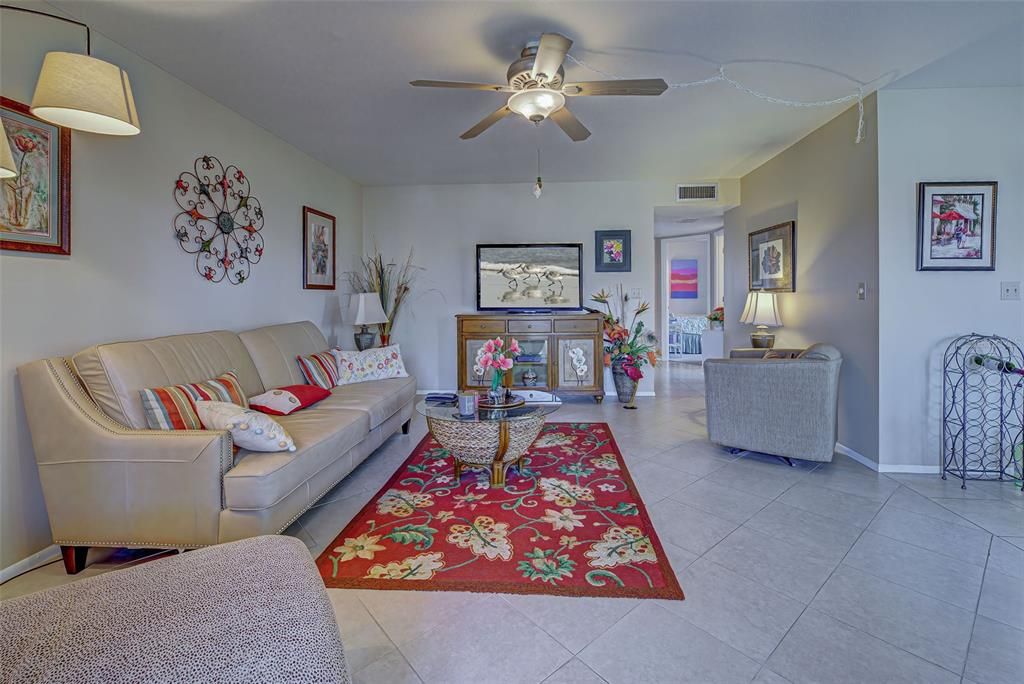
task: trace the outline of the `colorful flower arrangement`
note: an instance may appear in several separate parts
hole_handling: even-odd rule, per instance
[[[655,367],[657,362],[657,337],[650,331],[645,331],[644,322],[638,318],[650,308],[649,302],[642,301],[633,308],[631,321],[628,326],[623,324],[630,298],[619,284],[614,295],[603,290],[591,296],[592,301],[602,304],[606,307],[604,322],[604,362],[607,367],[619,362],[629,378],[638,382],[643,376],[642,367],[648,363]]]
[[[488,368],[492,369],[491,391],[496,392],[502,385],[505,372],[511,371],[514,365],[514,360],[522,352],[517,339],[512,338],[506,348],[503,339],[499,337],[492,340],[487,340],[477,352],[473,370],[476,375],[482,376]]]
[[[719,306],[712,310],[707,316],[707,320],[712,323],[724,323],[724,306]]]

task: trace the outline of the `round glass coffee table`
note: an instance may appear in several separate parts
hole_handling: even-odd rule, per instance
[[[481,468],[490,470],[490,485],[494,488],[504,488],[507,468],[514,463],[521,469],[522,459],[541,431],[546,417],[559,408],[561,404],[530,404],[510,409],[479,409],[475,415],[467,417],[460,416],[456,406],[440,406],[429,404],[424,400],[417,405],[417,411],[426,417],[428,428],[435,440],[452,454],[456,480],[460,479],[464,468]]]

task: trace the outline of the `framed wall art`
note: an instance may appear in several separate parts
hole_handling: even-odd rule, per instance
[[[699,275],[697,259],[672,259],[670,263],[670,299],[697,299],[699,295],[698,279]]]
[[[6,250],[67,255],[71,253],[70,175],[71,151],[70,130],[43,121],[31,115],[28,106],[7,98],[0,98],[0,119],[18,171],[17,176],[0,180],[0,249]]]
[[[303,211],[303,289],[334,290],[336,285],[336,219],[332,215],[304,206]]]
[[[995,270],[995,242],[997,183],[993,181],[971,181],[967,182],[923,182],[918,184],[917,271]]]
[[[631,230],[600,230],[595,232],[595,271],[600,272],[631,272]]]
[[[749,266],[749,290],[762,290],[768,292],[795,292],[796,278],[796,248],[795,221],[790,221],[749,233],[748,238]]]

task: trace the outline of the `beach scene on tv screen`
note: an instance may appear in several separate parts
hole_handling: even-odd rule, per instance
[[[481,308],[520,309],[578,309],[581,304],[579,297],[580,289],[579,274],[580,250],[575,246],[536,245],[532,246],[516,246],[484,247],[480,249],[478,269],[479,287],[479,304]]]

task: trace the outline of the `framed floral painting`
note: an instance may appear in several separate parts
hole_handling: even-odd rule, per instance
[[[795,292],[796,276],[796,248],[795,221],[790,221],[752,232],[748,236],[749,266],[749,290],[762,290],[768,292]]]
[[[595,234],[595,271],[600,272],[631,272],[631,230],[597,230]]]
[[[336,250],[335,236],[336,220],[332,215],[304,206],[303,211],[303,289],[335,290],[336,276],[335,270],[336,258],[335,254]]]
[[[919,183],[918,191],[917,271],[976,270],[995,270],[995,240],[997,183],[993,181]]]
[[[71,142],[69,129],[52,125],[31,115],[26,105],[6,98],[0,98],[0,119],[18,171],[17,176],[0,180],[0,249],[6,250],[71,255],[70,194],[70,168]]]

